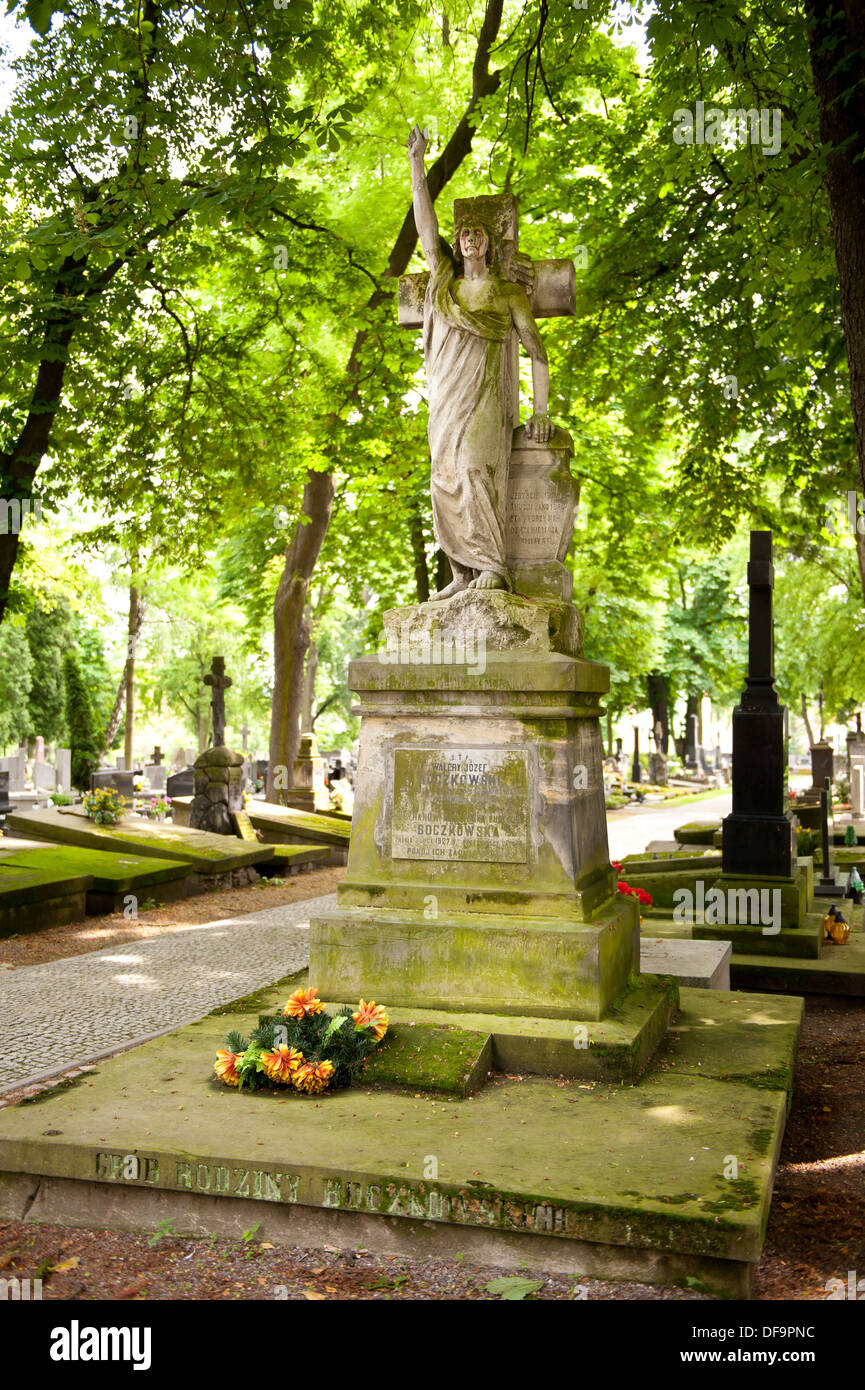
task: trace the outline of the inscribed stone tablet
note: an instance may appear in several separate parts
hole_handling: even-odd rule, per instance
[[[233,818],[237,831],[241,838],[248,841],[257,842],[259,837],[255,829],[247,812],[244,810],[233,814]]]
[[[405,748],[395,749],[392,842],[392,857],[404,859],[520,863],[527,861],[528,825],[528,754],[526,749],[429,749]]]

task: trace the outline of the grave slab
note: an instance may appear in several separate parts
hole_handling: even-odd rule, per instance
[[[186,896],[188,879],[192,876],[188,862],[171,860],[65,845],[36,845],[32,842],[25,842],[26,847],[15,849],[16,841],[10,840],[4,844],[0,858],[0,867],[11,865],[27,869],[42,870],[58,873],[65,871],[74,878],[90,874],[93,885],[87,890],[86,911],[90,916],[123,910],[126,898],[131,894],[141,899],[153,898],[157,903],[171,902]]]
[[[787,1107],[787,1092],[801,1009],[799,1001],[755,998],[722,1009],[733,996],[686,990],[669,1060],[654,1063],[636,1087],[499,1076],[465,1100],[360,1085],[315,1099],[265,1092],[242,1098],[210,1077],[211,1060],[229,1026],[247,1027],[255,1015],[211,1016],[103,1063],[83,1079],[0,1112],[0,1213],[4,1218],[149,1231],[168,1218],[178,1233],[241,1232],[259,1221],[261,1238],[283,1243],[356,1245],[359,1239],[372,1250],[451,1258],[457,1250],[500,1266],[523,1258],[530,1267],[601,1277],[681,1284],[727,1297],[748,1297],[752,1269],[760,1254]],[[724,1178],[725,1154],[743,1155],[736,1180]],[[438,1178],[422,1177],[428,1154],[437,1154]]]
[[[0,938],[81,920],[85,915],[86,895],[92,885],[91,874],[60,869],[38,868],[11,863],[5,856],[0,861]]]
[[[659,975],[671,975],[683,986],[726,991],[730,990],[730,961],[733,947],[730,942],[653,938],[645,935],[641,939],[641,972]]]
[[[255,865],[271,857],[272,852],[267,845],[254,845],[235,838],[145,820],[135,821],[128,817],[115,826],[97,825],[86,817],[80,807],[66,807],[9,815],[7,825],[14,831],[37,839],[90,848],[185,862],[204,880]]]

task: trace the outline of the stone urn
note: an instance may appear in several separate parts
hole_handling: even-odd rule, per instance
[[[242,775],[243,755],[224,746],[206,749],[194,762],[194,794],[189,813],[189,827],[232,836],[237,833],[233,816],[243,810],[243,780]]]

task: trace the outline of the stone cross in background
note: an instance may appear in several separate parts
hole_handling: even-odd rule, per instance
[[[159,745],[156,745],[151,756],[151,764],[158,766],[158,765],[162,763],[164,756]]]
[[[220,747],[225,745],[225,708],[224,691],[232,685],[232,680],[225,675],[225,661],[221,656],[213,656],[211,672],[204,676],[204,683],[212,688],[212,697],[213,747]]]
[[[248,738],[250,731],[250,729],[245,719],[241,730],[242,748],[245,753],[248,749]]]

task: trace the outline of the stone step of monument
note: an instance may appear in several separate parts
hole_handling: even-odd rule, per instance
[[[675,986],[646,973],[603,1021],[498,1014],[389,1007],[390,1027],[387,1038],[369,1061],[363,1079],[413,1089],[427,1085],[468,1095],[486,1080],[486,1068],[505,1073],[521,1073],[577,1079],[635,1084],[649,1064],[677,1008],[678,996]],[[471,1071],[468,1066],[448,1079],[447,1085],[427,1079],[439,1072],[446,1078],[447,1068],[441,1039],[450,1039],[451,1049],[465,1048],[467,1062],[472,1059],[472,1037],[476,1055]]]
[[[801,927],[781,928],[777,934],[765,934],[762,927],[758,925],[745,927],[732,924],[714,926],[673,920],[669,915],[644,915],[641,939],[677,939],[731,943],[734,957],[738,954],[755,954],[763,956],[819,959],[823,942],[822,912],[806,914]]]
[[[820,957],[816,959],[784,959],[768,955],[734,953],[731,963],[731,976],[734,988],[761,991],[776,991],[794,995],[819,994],[864,998],[865,994],[865,933],[854,929],[847,943],[839,946],[826,940]]]
[[[139,901],[151,899],[158,903],[172,902],[187,895],[187,881],[191,876],[189,863],[181,860],[156,859],[147,856],[67,845],[23,841],[17,850],[15,839],[6,838],[0,848],[0,868],[10,865],[58,873],[66,871],[72,879],[89,874],[92,880],[86,896],[86,911],[90,916],[123,910],[131,894]]]
[[[734,953],[799,958],[819,958],[822,949],[824,934],[822,914],[806,914],[803,923],[796,927],[782,927],[777,931],[771,926],[732,924],[721,925],[693,924],[691,937],[695,940],[727,941],[732,943]]]
[[[125,816],[118,825],[97,825],[86,817],[81,807],[69,807],[14,814],[7,817],[6,825],[13,831],[39,840],[185,862],[204,880],[257,864],[271,857],[272,852],[267,845],[252,844],[237,838]]]
[[[84,872],[75,873],[63,868],[36,867],[9,862],[8,856],[0,857],[0,938],[20,933],[27,933],[80,920],[85,916],[87,893],[92,884],[91,874]]]
[[[363,1246],[381,1253],[414,1253],[421,1221],[426,1255],[513,1266],[516,1250],[529,1269],[680,1285],[720,1296],[749,1297],[752,1271],[761,1254],[802,1010],[800,999],[682,990],[680,1013],[655,1061],[634,1087],[528,1076],[515,1069],[463,1100],[436,1103],[435,1093],[359,1086],[316,1097],[263,1091],[243,1096],[207,1076],[228,1027],[249,1028],[253,1015],[210,1016],[101,1063],[81,1080],[41,1095],[39,1103],[0,1110],[0,1218],[150,1231],[169,1218],[178,1236],[207,1230],[236,1238],[257,1222],[259,1238],[277,1244]],[[738,1154],[740,1183],[733,1189],[718,1158]],[[430,1153],[438,1160],[434,1179],[424,1171]]]
[[[656,937],[641,935],[640,973],[673,976],[682,987],[702,988],[727,991],[731,988],[730,965],[732,947],[730,942]]]

